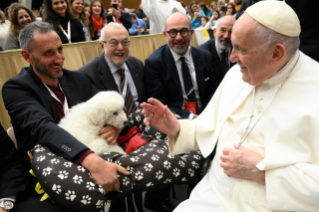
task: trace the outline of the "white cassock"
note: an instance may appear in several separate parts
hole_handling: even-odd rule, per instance
[[[190,198],[179,205],[174,212],[222,212],[226,211],[235,212],[258,212],[283,211],[319,211],[319,63],[298,51],[285,67],[279,72],[256,88],[256,94],[255,103],[253,108],[253,87],[243,81],[237,64],[228,73],[208,105],[198,118],[194,120],[180,120],[181,128],[180,134],[176,141],[169,139],[170,154],[176,154],[200,149],[204,157],[208,156],[217,144],[216,155],[208,172],[192,192]],[[227,176],[220,167],[222,150],[226,147],[234,147],[234,144],[239,142],[247,127],[252,110],[254,115],[250,128],[260,119],[242,145],[263,155],[264,159],[256,166],[261,170],[265,170],[266,186],[256,182]],[[289,78],[274,98],[274,95],[287,76]],[[268,109],[263,113],[269,103]]]
[[[165,22],[167,18],[170,14],[172,14],[173,10],[186,14],[186,10],[182,7],[181,3],[176,1],[170,0],[165,1],[161,0],[142,0],[143,11],[149,19],[150,23],[150,34],[162,33],[165,29]]]

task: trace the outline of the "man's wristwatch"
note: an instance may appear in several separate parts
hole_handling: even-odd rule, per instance
[[[0,202],[0,207],[6,211],[10,211],[14,206],[14,203],[12,201],[8,200],[5,200]]]

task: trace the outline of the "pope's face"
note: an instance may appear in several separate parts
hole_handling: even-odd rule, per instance
[[[261,50],[262,42],[254,38],[255,31],[258,25],[258,23],[251,18],[248,14],[243,14],[239,20],[234,25],[231,39],[233,46],[233,50],[231,54],[230,59],[233,63],[237,62],[240,67],[240,71],[242,74],[242,79],[247,83],[253,86],[259,85],[263,82],[271,77],[274,73],[272,68],[267,61],[271,61],[270,60],[272,56],[272,52],[270,49],[265,51]]]

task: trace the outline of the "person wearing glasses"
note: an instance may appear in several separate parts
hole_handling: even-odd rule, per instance
[[[142,62],[138,59],[129,55],[130,49],[130,43],[128,31],[126,29],[122,24],[111,22],[102,28],[99,43],[103,53],[94,58],[88,63],[79,69],[79,71],[84,73],[91,82],[93,84],[101,91],[117,91],[121,93],[125,100],[126,110],[128,114],[135,112],[135,111],[141,102],[145,101],[145,92],[143,78],[144,66]],[[138,211],[143,211],[142,208],[141,197],[140,193],[135,193],[134,197],[130,196],[125,198],[127,200],[121,199],[112,201],[110,211],[126,211],[125,206],[125,202],[132,206],[130,210],[134,208],[132,203],[133,203],[140,207]],[[122,131],[108,125],[105,129],[106,136],[105,139],[110,143],[117,140],[121,132]],[[124,79],[123,88],[121,85],[122,79]],[[130,100],[129,95],[130,93],[133,101]],[[125,78],[121,78],[124,74]]]

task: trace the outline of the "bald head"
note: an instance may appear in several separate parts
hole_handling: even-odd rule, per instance
[[[231,45],[231,37],[232,29],[236,21],[237,20],[233,17],[229,15],[223,17],[218,21],[217,26],[214,30],[214,36],[220,49],[225,50],[227,50]]]
[[[190,31],[191,27],[191,24],[189,19],[187,15],[183,13],[179,12],[175,12],[168,16],[168,18],[166,20],[165,25],[165,29],[168,30],[170,29],[167,27],[173,24],[179,23],[184,26],[182,27],[184,28],[189,28]]]
[[[217,24],[217,28],[223,25],[225,25],[225,24],[233,27],[234,23],[235,25],[236,20],[233,16],[229,15],[225,16],[219,19]]]

